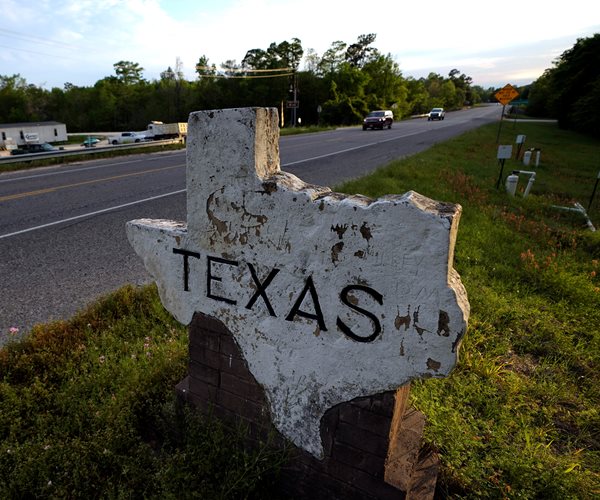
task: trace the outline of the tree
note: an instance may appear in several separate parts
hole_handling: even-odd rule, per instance
[[[129,61],[119,61],[113,65],[118,79],[126,85],[133,85],[144,82],[143,76],[142,74],[144,69],[137,63]]]
[[[473,102],[473,96],[471,90],[472,78],[468,76],[463,73],[459,74],[460,73],[458,69],[454,69],[449,72],[449,78],[454,85],[457,93],[457,96],[455,106],[459,107],[467,103],[470,104]]]
[[[4,76],[0,75],[0,123],[27,121],[29,118],[27,114],[28,99],[27,98],[27,84],[25,79],[18,74],[10,76]]]
[[[376,40],[376,34],[370,33],[372,34],[361,35],[358,37],[357,42],[347,47],[345,54],[345,61],[356,67],[362,67],[369,59],[370,54],[377,50],[369,46]]]
[[[303,50],[300,39],[293,38],[291,43],[286,41],[277,44],[272,42],[267,50],[257,48],[249,50],[242,61],[242,66],[254,69],[271,69],[288,68],[296,70],[302,58]]]
[[[319,64],[319,69],[321,74],[325,74],[334,72],[344,60],[347,44],[342,41],[335,41],[328,50],[324,53],[320,63]]]
[[[413,115],[421,115],[429,111],[429,94],[427,90],[423,79],[417,80],[411,77],[407,79],[406,83],[407,87],[407,92],[408,114]]]
[[[311,72],[309,73],[317,74],[319,70],[319,66],[320,58],[316,51],[310,47],[306,52],[306,54],[304,58],[306,71]]]
[[[409,112],[409,108],[407,102],[407,86],[398,65],[389,54],[385,56],[374,50],[368,62],[365,63],[362,70],[369,78],[365,86],[365,95],[371,109],[388,109],[393,108],[395,114],[398,119]]]
[[[160,76],[161,80],[166,81],[174,81],[175,79],[175,73],[170,66],[166,70],[160,73]]]
[[[195,67],[195,70],[198,75],[199,79],[206,77],[213,77],[216,73],[216,66],[209,63],[209,59],[203,54],[199,59]]]
[[[537,80],[533,83],[530,93],[530,105],[527,112],[556,117],[561,127],[575,130],[600,137],[600,124],[597,117],[600,112],[600,97],[598,93],[600,89],[600,33],[591,37],[578,39],[575,45],[570,49],[564,52],[555,62],[553,68],[549,69]]]

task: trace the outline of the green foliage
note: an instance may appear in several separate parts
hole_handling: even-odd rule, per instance
[[[138,84],[144,81],[142,73],[144,69],[137,63],[129,61],[123,61],[123,60],[113,64],[115,72],[119,81],[126,85]]]
[[[545,71],[544,75],[533,83],[527,113],[533,116],[540,116],[557,118],[561,127],[600,137],[600,125],[596,117],[600,111],[600,33],[591,37],[579,39],[572,48],[564,52],[554,63],[554,67]]]
[[[124,60],[114,64],[115,74],[101,79],[90,87],[78,87],[66,82],[63,89],[55,88],[48,91],[29,84],[20,75],[0,76],[0,122],[55,120],[66,123],[70,132],[144,130],[150,121],[177,122],[186,121],[190,112],[197,110],[253,106],[281,107],[286,101],[294,98],[289,88],[296,83],[296,98],[301,102],[296,114],[305,125],[346,125],[359,123],[369,111],[376,109],[393,109],[397,119],[426,112],[434,106],[442,106],[448,109],[459,108],[467,101],[472,104],[487,96],[482,89],[474,91],[471,78],[453,69],[447,79],[434,73],[419,80],[417,86],[405,78],[391,55],[383,55],[373,46],[376,34],[359,35],[356,42],[349,45],[337,40],[321,57],[314,51],[307,51],[304,70],[299,70],[304,52],[300,39],[271,44],[266,49],[256,48],[248,50],[240,65],[233,60],[222,62],[220,71],[203,56],[199,57],[196,67],[197,81],[188,81],[183,78],[180,61],[160,73],[160,78],[149,82],[144,79],[142,67],[138,63]],[[289,68],[294,74],[285,73],[274,74],[268,70]],[[324,113],[317,113],[320,105]]]
[[[222,498],[247,498],[265,486],[269,475],[284,457],[265,448],[254,451],[246,450],[242,444],[244,429],[230,429],[183,406],[173,397],[173,386],[187,374],[187,333],[162,307],[154,287],[139,289],[125,287],[70,321],[36,327],[25,340],[9,344],[0,351],[0,498],[178,498],[187,497]]]
[[[528,145],[542,148],[542,161],[530,196],[513,198],[494,188],[499,169],[495,161],[497,125],[483,127],[415,156],[393,163],[368,177],[339,186],[340,191],[375,196],[412,189],[432,198],[462,204],[463,210],[455,253],[455,265],[466,287],[471,305],[469,328],[461,347],[459,366],[448,379],[414,382],[411,393],[412,402],[427,416],[426,439],[440,454],[442,468],[438,486],[441,498],[595,498],[600,492],[600,381],[598,371],[600,349],[600,233],[587,230],[584,218],[556,210],[552,205],[571,206],[576,199],[587,205],[597,173],[599,142],[549,124],[519,123],[517,128],[504,128],[501,143],[512,143],[516,134],[527,134]],[[597,225],[600,220],[600,201],[598,197],[588,214]]]

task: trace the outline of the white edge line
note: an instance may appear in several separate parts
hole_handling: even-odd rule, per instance
[[[84,214],[65,219],[60,220],[11,233],[0,235],[0,239],[3,239],[41,229],[65,223],[84,218],[89,217],[108,212],[158,199],[178,194],[184,193],[186,189],[180,190],[132,202]]]
[[[10,237],[45,228],[83,218],[92,216],[130,206],[185,192],[187,189],[183,189],[165,194],[128,203],[73,217],[30,228],[4,235],[0,235],[0,239],[4,239]],[[320,159],[380,144],[397,140],[400,138],[419,134],[423,131],[419,131],[401,136],[392,138],[334,152],[318,156],[284,164],[280,166],[285,167]]]

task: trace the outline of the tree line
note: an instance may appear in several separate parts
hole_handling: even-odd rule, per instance
[[[403,76],[398,65],[389,54],[385,55],[373,46],[376,34],[360,35],[354,44],[337,41],[321,56],[311,49],[305,52],[299,39],[271,44],[267,49],[250,49],[240,63],[233,60],[226,61],[218,68],[202,55],[196,65],[197,80],[187,81],[183,75],[181,62],[178,58],[174,68],[168,67],[157,80],[147,81],[143,75],[144,68],[132,61],[120,61],[114,64],[115,75],[105,77],[88,87],[80,87],[66,82],[63,88],[44,89],[27,83],[20,75],[0,76],[0,123],[54,120],[66,123],[69,131],[96,131],[141,130],[153,119],[166,122],[187,121],[188,114],[193,110],[253,106],[282,107],[287,120],[285,125],[289,125],[292,114],[288,108],[288,101],[297,101],[296,117],[305,125],[321,124],[344,125],[359,123],[367,112],[374,109],[393,109],[397,118],[426,113],[430,108],[439,106],[451,109],[489,99],[493,90],[474,86],[470,77],[454,69],[446,76],[435,73],[419,79]],[[298,66],[304,58],[305,66],[301,71]]]
[[[376,34],[363,34],[351,45],[337,40],[320,56],[311,48],[305,52],[299,39],[270,44],[269,48],[249,50],[242,61],[227,60],[218,67],[202,55],[195,66],[197,78],[193,81],[185,80],[180,60],[160,73],[160,78],[149,81],[143,77],[144,68],[132,61],[120,61],[114,64],[115,74],[101,79],[92,86],[82,87],[67,83],[61,88],[44,89],[30,84],[20,75],[0,76],[0,123],[54,120],[66,123],[69,131],[99,131],[142,130],[152,119],[167,122],[186,121],[189,113],[196,110],[252,106],[264,106],[282,108],[286,118],[285,125],[291,125],[292,112],[287,107],[288,102],[297,101],[299,105],[295,113],[303,125],[350,125],[360,123],[365,114],[374,109],[393,109],[396,119],[425,113],[433,107],[452,109],[493,100],[494,88],[485,89],[473,84],[472,78],[454,68],[447,76],[432,72],[425,78],[405,77],[390,54],[385,55],[374,47]],[[568,92],[555,93],[556,87],[565,83],[564,71],[549,70],[530,88],[521,88],[522,95],[531,97],[531,111],[539,114],[560,112],[557,102],[567,98]],[[600,54],[596,47],[582,42],[588,52]],[[562,63],[575,64],[571,57],[564,54]],[[579,117],[570,113],[564,123],[571,123]]]
[[[527,113],[532,116],[558,119],[559,126],[566,129],[570,129],[600,138],[600,34],[596,34],[591,37],[578,39],[574,46],[566,51],[554,62],[553,67],[546,70],[543,75],[534,82],[528,92],[529,101],[527,108]]]

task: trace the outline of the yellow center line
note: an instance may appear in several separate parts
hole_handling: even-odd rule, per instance
[[[87,185],[102,182],[115,180],[140,175],[148,174],[168,170],[185,166],[185,164],[179,164],[168,167],[164,167],[131,173],[118,175],[105,178],[97,179],[59,186],[21,193],[0,197],[0,202],[12,200],[49,193],[65,189]]]

